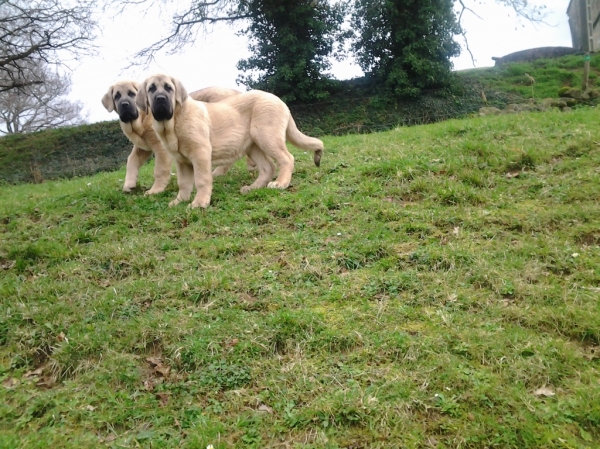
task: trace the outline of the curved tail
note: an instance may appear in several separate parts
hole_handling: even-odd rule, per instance
[[[287,140],[297,147],[304,150],[309,150],[314,152],[314,157],[313,159],[316,166],[319,167],[321,158],[323,152],[324,146],[323,142],[319,139],[308,136],[299,131],[292,116],[290,115],[286,132],[286,136]]]

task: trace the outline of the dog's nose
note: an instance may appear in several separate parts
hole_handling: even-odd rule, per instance
[[[166,102],[167,98],[165,95],[158,95],[155,97],[155,101],[160,102]]]
[[[128,108],[130,105],[129,101],[124,101],[121,103],[121,107],[124,108]]]

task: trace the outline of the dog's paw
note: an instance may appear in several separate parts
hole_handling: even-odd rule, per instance
[[[189,206],[191,208],[199,208],[197,207],[205,208],[209,206],[210,202],[210,195],[197,195]]]
[[[282,184],[276,181],[272,181],[267,184],[267,188],[280,189],[285,189],[290,185],[288,184]]]
[[[124,185],[122,189],[122,191],[126,193],[131,193],[134,189],[135,191],[136,186],[135,185],[133,186]]]
[[[169,207],[173,207],[176,206],[182,202],[177,198],[168,203]]]
[[[198,208],[198,207],[202,208],[206,208],[209,206],[210,202],[210,200],[206,201],[199,201],[195,200],[187,207],[190,208]]]
[[[245,194],[248,193],[254,189],[250,186],[243,186],[242,188],[241,186],[240,192],[241,194]]]
[[[145,194],[143,195],[154,195],[160,193],[164,191],[164,189],[158,189],[152,188],[143,193]]]

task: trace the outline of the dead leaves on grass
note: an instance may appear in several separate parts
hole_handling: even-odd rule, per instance
[[[3,387],[5,387],[7,389],[13,389],[20,385],[20,381],[16,378],[13,377],[9,377],[2,382]]]
[[[149,392],[153,392],[156,386],[164,382],[168,377],[171,371],[171,366],[165,365],[160,357],[147,357],[146,360],[150,366],[150,375],[144,382],[144,389]],[[165,406],[169,403],[170,395],[164,392],[156,392],[155,396],[158,400],[161,407]]]
[[[169,366],[163,364],[161,358],[157,357],[149,357],[145,360],[149,362],[154,374],[158,377],[166,378],[168,375],[171,369]]]
[[[56,385],[56,374],[48,372],[47,365],[43,365],[34,370],[28,371],[23,375],[23,379],[26,379],[34,382],[37,387],[49,389]]]
[[[537,389],[533,392],[534,395],[540,397],[552,397],[556,395],[555,391],[551,388],[547,386],[544,386]]]

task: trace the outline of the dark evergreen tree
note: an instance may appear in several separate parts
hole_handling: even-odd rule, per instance
[[[355,0],[352,16],[352,25],[356,33],[353,45],[353,49],[359,65],[374,84],[382,87],[395,96],[415,96],[425,89],[447,86],[450,80],[452,65],[450,59],[460,53],[460,47],[453,37],[461,32],[454,10],[454,0]]]
[[[253,56],[238,63],[238,68],[245,73],[238,77],[238,82],[253,88],[269,91],[277,95],[287,102],[306,102],[322,100],[327,97],[332,87],[332,78],[324,73],[332,66],[329,58],[341,55],[345,35],[342,29],[346,7],[344,3],[331,3],[326,0],[247,0],[240,3],[240,15],[250,16],[250,25],[243,32],[250,36],[249,48]]]

